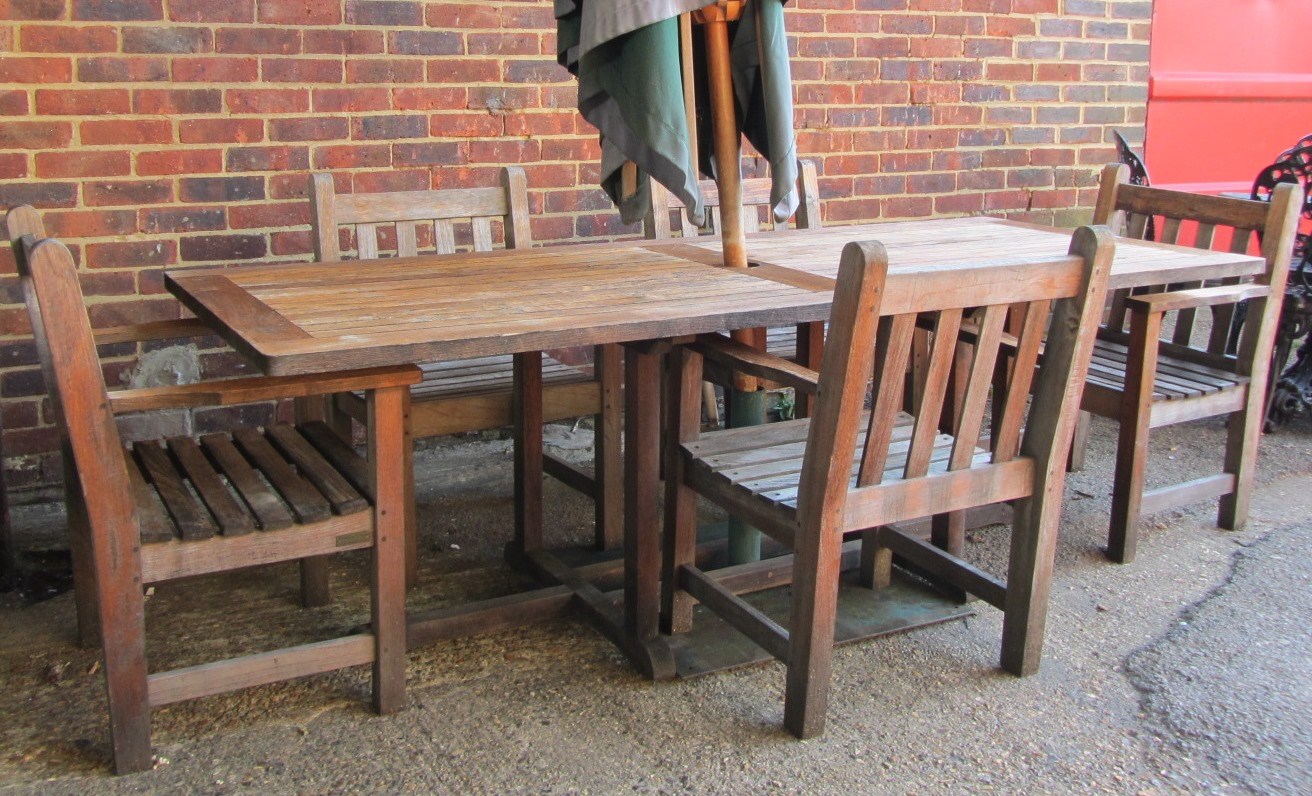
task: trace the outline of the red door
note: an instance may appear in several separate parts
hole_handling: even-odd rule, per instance
[[[1257,172],[1306,134],[1312,133],[1312,0],[1154,0],[1150,50],[1150,74],[1144,155],[1153,184],[1206,193],[1249,189]]]

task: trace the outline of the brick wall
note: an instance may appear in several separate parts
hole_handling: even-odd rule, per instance
[[[179,309],[162,291],[160,269],[168,265],[310,258],[306,172],[326,169],[339,175],[339,189],[361,192],[495,184],[498,165],[517,162],[527,169],[537,242],[638,234],[621,224],[595,185],[596,135],[573,111],[575,84],[555,62],[551,0],[432,2],[399,0],[0,0],[0,207],[29,202],[42,210],[49,232],[69,242],[82,265],[84,290],[97,326],[177,316]],[[1145,111],[1149,0],[792,0],[790,10],[799,152],[818,162],[825,223],[988,212],[1068,223],[1093,201],[1095,167],[1111,158],[1110,129],[1139,131]],[[0,256],[0,382],[8,479],[14,487],[59,480],[51,452],[57,445],[8,252]],[[108,354],[107,379],[112,386],[135,368],[139,351],[122,345]],[[232,373],[241,367],[230,353],[202,349],[199,368],[208,375]]]

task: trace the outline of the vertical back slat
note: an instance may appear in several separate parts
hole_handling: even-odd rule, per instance
[[[418,255],[417,234],[417,223],[412,221],[403,221],[396,224],[396,235],[397,255],[401,257],[409,257]]]
[[[906,381],[905,377],[917,316],[914,312],[893,317],[882,318],[877,338],[878,346],[873,383],[873,406],[871,411],[858,479],[858,486],[868,486],[880,483],[886,465],[889,445],[900,408]]]
[[[475,217],[471,219],[471,225],[474,251],[491,251],[493,247],[491,220],[489,217]]]
[[[1018,340],[1015,360],[1006,389],[1003,406],[994,435],[995,442],[992,460],[996,462],[1010,461],[1018,453],[1025,406],[1047,323],[1051,302],[1045,300],[1026,304],[1025,314]]]
[[[378,235],[378,229],[380,225],[376,223],[362,223],[355,226],[357,254],[359,259],[370,260],[379,258]]]
[[[1000,346],[1008,309],[1007,305],[994,305],[984,308],[979,323],[973,358],[966,384],[959,418],[954,430],[955,440],[948,467],[951,470],[961,469],[970,465],[979,438]]]
[[[313,174],[311,180],[311,207],[313,222],[315,260],[321,262],[334,262],[341,259],[339,236],[335,208],[335,188],[331,174]]]
[[[439,219],[434,222],[434,236],[435,250],[437,254],[452,254],[456,252],[454,225],[451,219]]]
[[[1170,217],[1164,217],[1162,231],[1160,238],[1161,242],[1169,244],[1176,244],[1179,240],[1181,229],[1181,219]],[[1144,218],[1149,218],[1149,216],[1141,216]]]
[[[933,450],[934,442],[939,432],[939,421],[944,404],[958,342],[958,335],[963,314],[961,308],[944,310],[939,313],[935,325],[924,386],[915,414],[915,423],[903,477],[908,479],[921,477],[927,472]]]

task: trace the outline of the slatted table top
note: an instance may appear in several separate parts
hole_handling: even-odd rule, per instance
[[[879,240],[889,251],[891,288],[922,289],[933,280],[973,270],[976,278],[996,265],[990,281],[1013,284],[1027,272],[1008,267],[1026,258],[1063,256],[1069,247],[1070,231],[982,217],[920,220],[749,235],[749,259],[763,266],[740,272],[720,267],[718,238],[598,244],[354,262],[183,269],[166,273],[167,289],[267,373],[285,375],[418,362],[450,360],[592,344],[634,341],[739,328],[778,326],[826,319],[842,247],[851,240]],[[1262,261],[1254,257],[1118,239],[1111,279],[1112,288],[1253,274],[1261,271]]]
[[[831,296],[822,284],[817,290],[785,284],[748,273],[715,267],[660,251],[660,244],[622,243],[584,245],[368,261],[174,270],[165,275],[168,288],[188,307],[269,374],[284,375],[415,362],[449,360],[602,343],[623,342],[827,318]]]
[[[901,221],[760,234],[748,237],[748,257],[751,262],[788,268],[831,279],[836,277],[842,247],[851,240],[878,240],[888,251],[890,275],[948,267],[967,262],[978,264],[993,260],[1002,263],[1033,257],[1054,257],[1067,253],[1072,231],[988,217],[958,218]],[[1117,238],[1115,255],[1108,288],[1115,289],[1257,274],[1264,268],[1259,257]],[[687,242],[709,255],[708,262],[720,257],[720,242],[714,237]]]

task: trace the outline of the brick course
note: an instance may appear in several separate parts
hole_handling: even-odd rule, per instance
[[[550,0],[423,2],[410,0],[10,0],[0,3],[0,207],[29,202],[43,211],[49,229],[67,239],[85,272],[96,324],[176,317],[181,310],[161,292],[160,269],[170,265],[255,260],[303,261],[311,256],[305,184],[307,169],[332,169],[340,190],[361,192],[496,184],[498,165],[520,162],[529,174],[534,236],[541,243],[639,233],[621,224],[594,184],[598,151],[594,131],[574,113],[575,85],[555,62]],[[985,213],[1068,223],[1092,203],[1097,167],[1112,158],[1111,127],[1133,131],[1144,122],[1150,4],[1145,0],[791,0],[787,13],[794,70],[798,151],[818,164],[825,222],[839,224],[900,217]],[[9,482],[20,487],[58,479],[52,433],[9,252],[0,253],[0,387]],[[109,352],[106,378],[115,385],[139,353],[124,345]],[[240,364],[206,344],[207,373],[233,373]]]

